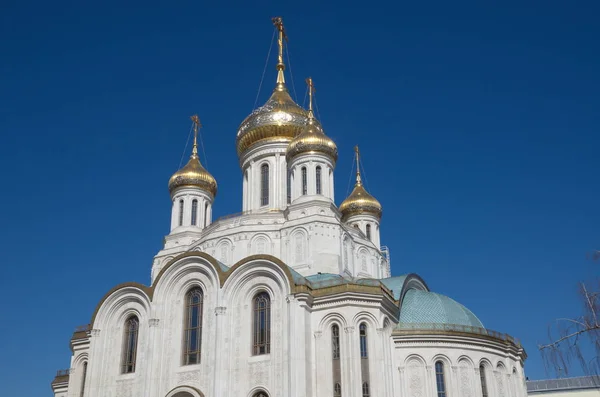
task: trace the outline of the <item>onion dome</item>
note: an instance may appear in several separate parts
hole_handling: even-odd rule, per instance
[[[169,190],[171,194],[177,189],[181,187],[197,187],[209,193],[215,198],[217,191],[217,184],[215,178],[201,165],[197,150],[197,138],[199,123],[197,116],[192,116],[195,125],[194,128],[194,140],[192,154],[187,164],[171,176],[168,185]]]
[[[283,62],[283,42],[286,37],[281,18],[273,18],[274,23],[279,32],[278,46],[279,50],[277,69],[277,84],[269,100],[262,106],[254,110],[241,124],[238,130],[236,141],[238,157],[255,145],[270,142],[280,142],[289,143],[296,135],[300,134],[307,123],[308,113],[293,101],[285,84],[284,74],[285,66]]]
[[[364,214],[375,216],[376,218],[380,219],[382,214],[382,207],[379,201],[367,192],[362,183],[360,172],[358,147],[355,147],[357,162],[357,170],[355,187],[349,196],[343,201],[339,207],[343,219],[347,219],[349,216]]]
[[[338,154],[337,146],[332,139],[326,136],[322,128],[314,117],[312,106],[312,99],[314,88],[311,78],[307,78],[307,83],[309,86],[309,103],[308,120],[307,124],[301,133],[292,140],[287,149],[286,154],[287,160],[289,161],[298,155],[305,153],[318,153],[323,154],[330,158],[334,164],[337,160]]]

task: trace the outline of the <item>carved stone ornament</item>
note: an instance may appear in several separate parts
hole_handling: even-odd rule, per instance
[[[226,313],[227,307],[221,306],[215,308],[215,315],[224,315]]]
[[[91,336],[94,337],[99,337],[100,335],[100,331],[102,330],[98,329],[92,329],[90,333]]]
[[[149,327],[157,327],[159,324],[160,320],[156,318],[152,318],[154,319],[149,319]]]
[[[347,326],[349,327],[345,327],[345,332],[349,334],[353,332],[355,327],[353,326]]]

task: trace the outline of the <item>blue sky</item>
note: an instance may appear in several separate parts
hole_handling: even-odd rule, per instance
[[[367,187],[383,204],[382,242],[391,248],[393,273],[419,272],[433,290],[450,296],[473,310],[487,327],[519,337],[529,353],[525,371],[531,379],[547,377],[536,344],[546,339],[547,325],[555,318],[579,314],[577,282],[598,276],[598,266],[585,258],[587,253],[599,247],[598,172],[600,71],[598,5],[593,2],[433,2],[309,3],[141,2],[63,3],[3,1],[0,19],[0,111],[0,174],[4,186],[0,201],[2,272],[0,279],[0,351],[4,354],[0,372],[6,396],[51,395],[49,384],[56,370],[69,367],[68,341],[75,326],[88,322],[98,300],[114,285],[127,281],[149,282],[151,262],[169,228],[170,204],[166,181],[178,167],[189,131],[189,115],[200,114],[207,157],[202,160],[220,184],[213,212],[216,217],[241,210],[241,176],[235,151],[235,129],[253,107],[272,36],[271,16],[283,15],[288,33],[293,86],[300,104],[305,96],[304,77],[314,77],[319,118],[341,151],[335,178],[338,203],[348,193],[353,145],[361,145]],[[275,81],[274,57],[267,68],[258,103],[264,103]]]

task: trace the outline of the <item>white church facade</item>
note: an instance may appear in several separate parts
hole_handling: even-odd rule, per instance
[[[99,301],[88,326],[75,330],[70,343],[72,353],[69,370],[59,371],[51,386],[55,397],[372,397],[525,397],[524,350],[515,338],[486,329],[470,310],[448,297],[433,292],[417,274],[391,275],[388,249],[381,246],[380,226],[383,206],[367,192],[361,180],[359,152],[356,148],[356,180],[353,192],[337,206],[334,195],[334,171],[338,155],[336,144],[328,137],[312,111],[313,85],[309,78],[309,107],[306,111],[292,100],[285,84],[283,54],[285,35],[281,19],[275,18],[279,47],[276,87],[266,104],[256,109],[241,123],[236,139],[243,184],[242,213],[212,221],[212,209],[217,193],[217,181],[201,164],[195,143],[200,121],[193,116],[195,138],[190,161],[170,178],[168,185],[172,201],[170,232],[165,238],[164,248],[153,258],[150,286],[133,283],[118,284]]]

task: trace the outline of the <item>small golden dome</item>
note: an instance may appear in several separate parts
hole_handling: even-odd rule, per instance
[[[199,157],[197,153],[197,136],[200,123],[197,116],[191,116],[194,123],[194,139],[192,151],[192,154],[187,164],[171,176],[169,180],[168,187],[171,194],[178,188],[183,187],[197,187],[211,194],[213,198],[216,196],[217,190],[217,184],[215,178],[201,165]]]
[[[289,142],[297,135],[301,133],[307,122],[307,112],[295,103],[290,96],[284,83],[279,83],[267,102],[262,106],[253,111],[241,124],[238,131],[236,140],[238,156],[240,156],[247,150],[259,143],[274,142]]]
[[[344,220],[353,215],[366,214],[374,216],[381,220],[382,212],[382,207],[379,201],[367,192],[362,183],[359,166],[359,161],[358,147],[355,148],[357,159],[357,170],[356,183],[354,188],[350,195],[338,206]]]
[[[335,163],[338,156],[337,146],[332,139],[325,135],[322,127],[314,117],[312,107],[312,99],[314,88],[312,80],[310,77],[306,80],[309,87],[309,100],[308,123],[301,133],[292,140],[287,149],[286,154],[287,160],[290,161],[296,156],[303,153],[320,153],[327,156]]]

